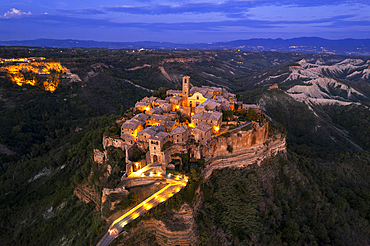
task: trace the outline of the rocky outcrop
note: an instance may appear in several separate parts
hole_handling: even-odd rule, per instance
[[[125,187],[121,186],[123,187],[120,187],[113,189],[104,188],[102,191],[102,204],[107,200],[107,196],[109,196],[111,194],[119,194],[128,195],[129,193],[129,191],[125,189]]]
[[[231,153],[221,152],[226,155],[217,155],[217,157],[210,159],[206,162],[206,166],[202,173],[204,180],[208,179],[211,175],[214,169],[220,169],[229,167],[238,168],[242,168],[249,165],[256,163],[259,165],[263,160],[277,154],[279,152],[286,152],[286,138],[280,135],[269,138],[266,142],[253,145],[249,147],[242,148],[235,150]]]
[[[101,164],[105,161],[103,160],[107,160],[107,153],[106,151],[102,152],[100,150],[96,149],[94,149],[94,161]]]
[[[12,155],[15,153],[10,150],[4,145],[0,144],[0,154]]]
[[[103,145],[103,148],[106,149],[110,146],[112,146],[116,148],[122,148],[120,149],[124,150],[126,149],[128,145],[122,140],[124,139],[118,138],[103,136],[103,142],[102,140]]]
[[[196,226],[192,209],[187,204],[183,204],[181,208],[178,212],[174,212],[172,220],[164,222],[153,219],[146,221],[141,221],[135,229],[131,229],[128,233],[124,235],[123,240],[122,239],[123,244],[118,245],[124,245],[124,242],[130,238],[135,237],[139,235],[144,233],[148,234],[149,233],[155,236],[156,242],[160,245],[178,245],[183,246],[194,245],[198,245],[198,236],[196,230]]]
[[[100,210],[100,195],[98,194],[94,191],[90,189],[86,186],[78,186],[78,184],[75,188],[73,193],[82,201],[86,203],[92,202],[96,204],[97,209]]]

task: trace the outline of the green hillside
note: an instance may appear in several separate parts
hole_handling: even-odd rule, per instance
[[[160,208],[150,213],[147,217],[160,218],[158,214],[179,208],[181,202],[192,203],[196,198],[194,190],[200,185],[202,202],[196,215],[200,245],[303,245],[365,245],[370,243],[369,219],[370,185],[368,178],[370,159],[369,80],[360,80],[358,76],[351,80],[342,74],[337,79],[361,92],[365,97],[355,97],[357,104],[344,106],[339,104],[305,104],[294,99],[284,91],[296,85],[303,85],[306,80],[301,78],[284,82],[290,73],[289,66],[296,65],[301,58],[317,60],[321,59],[329,64],[344,60],[344,56],[270,52],[214,51],[119,50],[97,49],[49,49],[14,47],[0,49],[0,58],[42,57],[59,62],[82,80],[76,83],[64,78],[53,94],[37,86],[25,85],[20,87],[12,83],[4,73],[0,73],[0,229],[1,245],[95,245],[108,228],[102,217],[106,211],[101,211],[93,204],[82,203],[72,194],[75,186],[89,181],[98,193],[105,187],[110,187],[119,179],[118,175],[101,181],[98,176],[88,180],[91,171],[104,173],[93,162],[93,149],[101,148],[103,133],[116,133],[115,122],[139,100],[161,87],[177,89],[183,75],[189,75],[194,86],[204,85],[225,87],[245,103],[259,103],[264,112],[271,122],[271,133],[279,132],[287,135],[288,153],[268,160],[260,166],[253,165],[243,169],[223,169],[215,172],[207,182],[199,179],[202,163],[191,172],[191,185]],[[122,154],[112,151],[117,167],[121,164]],[[127,202],[118,206],[127,207],[138,198],[132,195]],[[278,83],[281,90],[268,90],[269,85]],[[166,78],[160,67],[164,69],[170,78]]]

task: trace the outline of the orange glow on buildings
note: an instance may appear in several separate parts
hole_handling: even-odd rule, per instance
[[[58,62],[43,62],[35,61],[35,58],[20,58],[16,59],[0,59],[2,64],[11,62],[12,64],[7,65],[0,67],[0,71],[8,73],[8,78],[19,86],[23,86],[24,84],[28,84],[34,86],[38,84],[42,84],[46,91],[54,92],[58,86],[60,79],[60,74],[64,72],[68,73],[70,72],[67,68],[63,66]],[[45,60],[45,58],[38,58],[38,60]],[[38,75],[44,76],[42,77],[36,75]],[[29,74],[28,76],[25,74]]]
[[[139,129],[137,128],[133,131],[135,132],[131,135],[135,138],[135,141],[137,141],[137,135],[139,131]],[[140,131],[141,131],[141,130],[140,129]]]
[[[214,133],[215,131],[217,133],[219,131],[220,127],[218,126],[213,126]]]
[[[156,122],[149,122],[148,121],[147,126],[160,126],[160,123]]]
[[[195,123],[189,123],[188,126],[192,128],[195,128],[196,127]]]

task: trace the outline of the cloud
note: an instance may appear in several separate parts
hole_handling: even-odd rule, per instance
[[[6,12],[3,16],[3,17],[8,19],[11,18],[16,18],[27,15],[31,15],[32,14],[29,10],[28,14],[27,12],[23,12],[20,10],[13,8],[11,10]]]
[[[238,30],[248,27],[248,28],[265,30],[268,29],[279,29],[290,26],[313,26],[322,27],[327,26],[339,28],[345,28],[351,26],[370,26],[370,21],[364,20],[351,20],[355,15],[338,15],[336,16],[311,20],[263,20],[253,19],[246,17],[238,19],[211,21],[181,21],[173,23],[168,23],[160,21],[155,21],[151,20],[150,22],[143,20],[137,22],[129,21],[115,21],[111,19],[101,18],[97,19],[93,18],[87,18],[68,15],[39,14],[28,17],[27,19],[27,24],[35,23],[47,26],[63,26],[82,28],[137,28],[153,32],[160,32],[172,30],[187,31],[195,30],[200,31],[220,31],[231,28]],[[8,22],[25,22],[20,18],[6,18],[10,20],[2,20]]]
[[[332,0],[323,2],[322,0],[282,0],[278,1],[274,0],[256,0],[252,1],[248,0],[244,1],[232,0],[225,0],[227,1],[208,2],[210,1],[192,2],[185,2],[166,4],[155,3],[136,5],[112,6],[104,6],[101,8],[107,11],[131,14],[152,15],[180,14],[189,13],[195,13],[199,14],[210,13],[220,13],[227,14],[230,16],[235,15],[235,17],[244,13],[246,13],[251,9],[264,6],[284,6],[307,7],[333,6],[344,5],[350,5],[357,4],[370,5],[369,0],[338,0],[334,1]]]
[[[82,15],[95,15],[106,14],[106,13],[100,10],[96,9],[79,9],[75,10],[56,10],[59,12],[65,14]]]
[[[131,14],[154,15],[179,14],[184,13],[197,13],[195,14],[214,13],[216,12],[221,13],[228,13],[233,14],[248,11],[248,9],[255,5],[248,1],[226,1],[224,2],[215,3],[205,2],[186,3],[174,4],[155,4],[134,6],[130,5],[122,6],[109,6],[103,7],[106,11],[126,13]]]

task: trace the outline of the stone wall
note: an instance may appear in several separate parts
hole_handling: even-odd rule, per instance
[[[126,149],[126,163],[129,163],[131,160],[134,152],[139,148],[137,144],[136,145],[136,141],[135,143]]]
[[[107,160],[107,151],[102,152],[97,149],[94,149],[94,161],[98,163],[103,164],[104,161]]]
[[[177,144],[173,144],[173,145],[169,147],[169,148],[164,151],[164,157],[162,162],[163,170],[165,171],[168,165],[172,160],[171,154],[172,155],[179,152],[183,153],[187,153],[187,149],[186,146],[181,145]]]
[[[115,138],[111,137],[103,136],[103,142],[102,140],[103,148],[106,149],[110,146],[112,146],[116,148],[120,148],[124,151],[127,146],[123,140],[124,139],[119,138]]]
[[[214,169],[220,169],[229,167],[238,168],[242,168],[249,165],[256,163],[259,165],[263,160],[277,154],[279,152],[286,152],[286,138],[280,135],[269,138],[266,142],[252,145],[252,146],[237,149],[232,152],[223,151],[215,157],[206,161],[206,166],[202,173],[205,180],[210,177]],[[223,153],[225,155],[220,155]]]
[[[229,132],[230,136],[226,137],[224,135],[220,135],[212,139],[209,144],[201,148],[201,154],[203,158],[205,158],[206,162],[210,160],[219,156],[226,156],[230,154],[228,150],[228,146],[231,146],[232,150],[236,152],[240,150],[247,149],[255,145],[260,145],[266,142],[268,135],[268,122],[261,126],[256,122],[252,122],[252,129],[247,131],[243,131],[239,129],[232,130]]]

